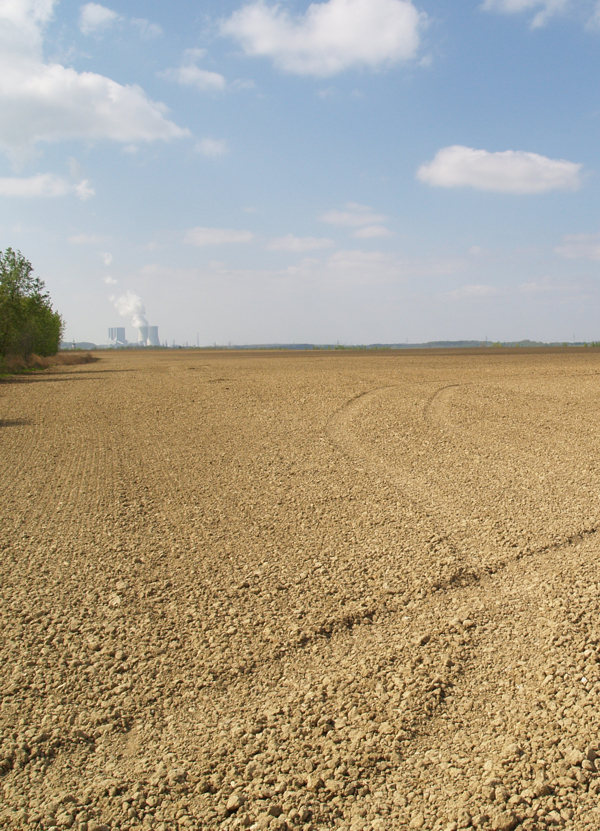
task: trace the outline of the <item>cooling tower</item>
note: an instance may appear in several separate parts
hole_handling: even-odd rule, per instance
[[[146,324],[137,328],[139,333],[138,338],[138,344],[144,346],[148,344],[148,332],[149,328]]]
[[[123,345],[126,343],[125,332],[125,327],[112,327],[108,329],[109,335],[109,341],[111,345]]]
[[[158,333],[158,326],[148,326],[148,335],[147,342],[149,346],[160,346],[160,343]]]

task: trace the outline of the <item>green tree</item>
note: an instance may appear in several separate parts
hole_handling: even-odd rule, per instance
[[[35,354],[46,356],[56,354],[59,348],[64,328],[64,323],[60,315],[54,311],[42,280],[34,276],[32,264],[19,252],[8,248],[4,253],[0,252],[0,357],[4,358],[10,355],[26,357]]]

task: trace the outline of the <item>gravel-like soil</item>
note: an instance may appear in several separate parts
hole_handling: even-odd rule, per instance
[[[493,829],[600,829],[600,352],[580,350],[504,354],[115,352],[93,365],[61,368],[0,384],[0,658],[0,827],[10,829],[322,829],[349,831]]]

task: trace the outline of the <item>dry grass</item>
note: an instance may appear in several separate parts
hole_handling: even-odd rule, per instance
[[[53,356],[42,357],[34,354],[26,358],[19,356],[8,356],[0,366],[0,371],[10,374],[16,374],[32,370],[40,370],[47,369],[54,366],[65,365],[87,364],[95,362],[99,360],[98,356],[93,355],[89,352],[82,352],[75,351],[71,352],[60,352]]]

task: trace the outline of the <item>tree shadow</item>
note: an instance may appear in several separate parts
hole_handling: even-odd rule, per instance
[[[0,419],[0,429],[5,427],[22,426],[28,426],[33,423],[28,419]]]
[[[0,384],[13,384],[71,382],[78,381],[85,381],[97,379],[100,373],[109,373],[136,372],[139,370],[133,369],[124,369],[122,370],[104,370],[86,371],[74,373],[46,373],[46,371],[9,375],[0,377]]]

